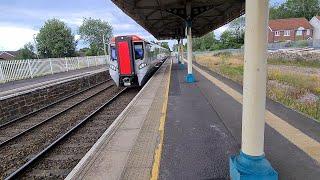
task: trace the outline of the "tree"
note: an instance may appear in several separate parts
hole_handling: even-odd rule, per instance
[[[56,57],[70,57],[75,55],[76,42],[70,28],[63,22],[57,19],[52,19],[45,22],[45,24],[40,30],[36,38],[38,51],[41,57],[49,58]]]
[[[229,26],[229,30],[233,32],[232,33],[236,38],[236,42],[239,44],[244,44],[245,27],[245,17],[243,16],[240,17],[230,22]]]
[[[23,48],[19,49],[18,52],[17,56],[14,58],[19,59],[34,59],[36,58],[36,54],[34,52],[35,49],[33,45],[31,44],[33,43],[28,42],[30,43],[25,44]]]
[[[103,38],[105,39],[105,43],[108,43],[111,38],[113,33],[111,32],[113,31],[112,27],[108,22],[100,20],[101,19],[84,18],[83,23],[80,27],[79,29],[79,33],[81,37],[85,42],[89,44],[90,48],[90,50],[87,54],[94,55],[99,55],[104,54],[104,49]]]
[[[161,42],[160,46],[161,46],[170,50],[168,42]]]
[[[292,18],[297,18],[304,17],[309,20],[314,16],[320,13],[320,4],[319,0],[287,0],[286,2],[279,5],[273,5],[270,9],[270,19]]]
[[[243,44],[244,43],[243,38],[241,39],[239,39],[237,33],[235,31],[229,30],[227,30],[222,33],[220,38],[221,46],[222,49],[235,48],[240,48]]]
[[[218,41],[215,37],[214,33],[212,32],[209,33],[201,37],[197,38],[193,38],[192,45],[193,50],[197,51],[201,51],[216,50],[217,48]]]

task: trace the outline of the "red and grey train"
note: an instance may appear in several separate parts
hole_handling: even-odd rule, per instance
[[[110,75],[117,85],[118,86],[132,87],[137,86],[143,86],[147,81],[151,75],[166,59],[169,56],[170,52],[169,50],[160,46],[156,44],[145,40],[135,35],[128,35],[126,36],[119,36],[112,38],[109,48],[110,59],[109,60],[109,71]]]

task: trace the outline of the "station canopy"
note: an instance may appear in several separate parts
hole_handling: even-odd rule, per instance
[[[156,39],[181,39],[185,37],[185,28],[187,22],[192,25],[192,37],[199,37],[230,22],[234,19],[244,14],[245,0],[112,0],[119,8],[144,28],[153,35]]]

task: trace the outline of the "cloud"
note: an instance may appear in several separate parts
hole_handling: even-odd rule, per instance
[[[0,50],[17,50],[22,47],[28,42],[33,42],[33,35],[38,33],[39,32],[30,28],[23,27],[7,26],[0,26]]]

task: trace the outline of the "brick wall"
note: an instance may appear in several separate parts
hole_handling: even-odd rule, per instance
[[[306,30],[302,31],[302,35],[301,36],[297,36],[295,30],[290,30],[290,36],[284,36],[284,31],[280,31],[280,36],[275,36],[274,31],[272,32],[269,28],[268,33],[268,42],[271,43],[276,42],[291,41],[306,40],[311,37],[312,37],[312,29],[310,29],[309,34],[308,36]]]
[[[67,82],[60,84],[51,86],[43,89],[39,89],[31,92],[6,99],[0,101],[0,124],[15,119],[38,109],[56,101],[62,98],[87,88],[104,81],[107,80],[108,76],[107,72],[103,72],[84,77]]]

